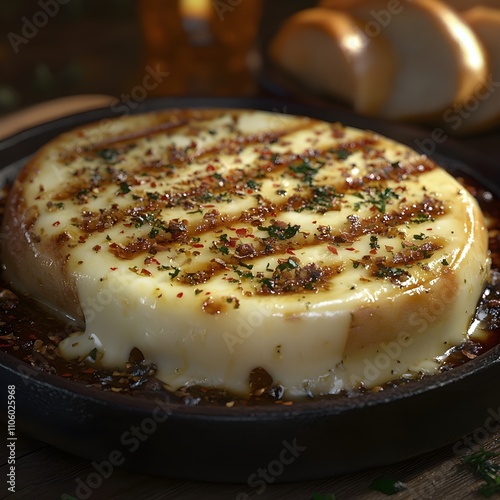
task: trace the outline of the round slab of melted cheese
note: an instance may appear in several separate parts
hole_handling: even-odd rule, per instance
[[[290,397],[336,393],[361,386],[372,387],[396,378],[436,372],[439,357],[471,335],[471,321],[489,272],[487,233],[481,212],[472,196],[451,176],[427,158],[402,145],[373,133],[302,117],[260,111],[222,110],[172,110],[92,124],[60,136],[40,150],[13,184],[3,224],[4,238],[3,259],[6,275],[16,289],[26,293],[75,322],[81,329],[60,343],[60,353],[68,359],[89,358],[110,367],[123,367],[134,347],[158,367],[158,376],[172,391],[193,384],[226,389],[242,396],[250,394],[249,375],[257,366],[265,369]]]

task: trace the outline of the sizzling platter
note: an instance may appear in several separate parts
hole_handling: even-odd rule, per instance
[[[302,402],[288,398],[267,402],[226,405],[227,399],[218,404],[188,406],[185,401],[193,403],[193,398],[177,400],[162,393],[152,391],[151,400],[127,397],[112,391],[104,393],[60,378],[40,373],[8,356],[4,367],[9,377],[30,379],[30,383],[22,386],[27,396],[26,405],[34,405],[47,389],[52,397],[62,393],[72,401],[68,407],[58,409],[62,414],[54,420],[53,405],[42,404],[42,418],[35,422],[26,422],[26,427],[43,439],[68,449],[77,450],[75,439],[82,447],[81,454],[89,457],[102,456],[118,445],[127,448],[120,439],[137,419],[146,419],[162,410],[169,417],[155,428],[155,440],[146,441],[128,457],[126,467],[134,467],[146,464],[150,472],[176,476],[217,480],[244,480],[258,464],[270,460],[283,446],[283,441],[296,442],[307,449],[281,478],[312,478],[401,459],[451,441],[480,423],[482,405],[493,400],[487,384],[481,383],[481,390],[474,389],[477,404],[476,411],[466,405],[463,398],[453,398],[443,405],[443,397],[458,390],[468,390],[497,368],[495,348],[470,362],[426,379],[377,392],[361,392],[354,397],[319,398]],[[435,408],[437,412],[459,411],[464,417],[460,422],[448,423],[446,430],[436,424],[436,433],[429,429],[429,441],[423,442],[405,431],[406,426],[396,425],[398,410],[406,409],[414,426],[422,426],[422,404]],[[385,457],[374,451],[381,446],[381,436],[361,424],[372,414],[378,427],[394,433],[398,427],[400,434],[392,445],[385,443],[388,452]],[[273,103],[215,101],[204,101],[203,107],[258,107],[275,111],[279,105]],[[169,459],[166,469],[157,444],[166,438],[180,459],[173,464]],[[122,427],[111,434],[105,430],[110,421],[101,414],[113,408],[120,412]],[[74,117],[71,124],[60,123],[60,130],[106,116],[104,110]],[[366,124],[356,117],[348,115],[334,118],[354,126],[374,128],[377,123]],[[168,108],[174,103],[163,100],[142,105],[141,110]],[[332,120],[325,112],[309,108],[297,110],[298,114],[311,115]],[[54,422],[61,419],[68,424],[68,433],[54,433]],[[191,462],[192,445],[197,449],[199,467],[195,470],[185,466]],[[245,457],[241,463],[233,464],[230,457],[239,447]],[[215,448],[222,452],[216,463],[208,458]],[[78,434],[72,432],[70,426],[78,421],[87,425],[78,427]],[[199,101],[182,101],[183,107],[197,107]],[[489,345],[467,352],[473,358]],[[454,160],[445,157],[444,167],[454,167]],[[478,197],[487,202],[488,195],[478,189]],[[466,167],[460,166],[460,175],[471,175]],[[331,439],[330,445],[322,449],[326,439]],[[34,133],[35,140],[41,140],[41,134]],[[333,446],[339,451],[332,455]],[[205,446],[198,446],[201,438]]]

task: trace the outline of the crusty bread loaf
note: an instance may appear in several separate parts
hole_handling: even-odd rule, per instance
[[[487,65],[483,49],[474,34],[461,18],[452,10],[442,3],[431,0],[416,0],[400,2],[400,6],[389,11],[386,0],[366,0],[353,5],[348,11],[351,15],[364,21],[366,34],[376,37],[383,35],[388,39],[394,51],[396,59],[396,75],[388,100],[381,110],[381,115],[393,119],[430,120],[439,119],[445,110],[454,104],[464,102],[486,78]]]
[[[500,6],[500,2],[497,0],[441,0],[446,4],[458,11],[464,11],[472,8],[478,6],[497,8]]]
[[[361,4],[365,0],[320,0],[318,4],[321,7],[325,7],[335,9],[343,9],[347,10],[352,7],[356,4]]]
[[[298,80],[318,92],[338,98],[352,105],[358,112],[369,115],[375,115],[379,113],[382,105],[388,100],[395,69],[394,59],[390,45],[384,37],[370,38],[363,32],[364,24],[346,13],[327,9],[317,8],[302,11],[288,19],[273,42],[270,48],[271,57]]]
[[[498,8],[500,4],[499,0],[480,0],[479,2],[476,0],[435,0],[435,3],[441,2],[459,12],[467,10],[477,6],[485,7]],[[358,4],[368,3],[371,0],[319,0],[318,6],[327,7],[335,9],[349,9]],[[401,3],[408,0],[388,0],[385,4],[384,10],[390,10],[397,9]]]
[[[477,88],[475,93],[462,106],[456,106],[444,115],[444,122],[450,132],[457,134],[470,134],[482,132],[500,124],[500,9],[478,6],[466,11],[461,15],[473,30],[485,49],[489,64],[489,74],[483,85]]]
[[[384,0],[369,0],[349,2],[342,0],[323,0],[318,8],[303,11],[287,20],[270,47],[271,58],[280,66],[309,88],[348,102],[360,113],[393,119],[432,122],[442,122],[443,114],[453,106],[465,103],[485,82],[488,72],[488,65],[484,49],[472,30],[458,14],[444,3],[431,0],[404,0],[389,4]]]

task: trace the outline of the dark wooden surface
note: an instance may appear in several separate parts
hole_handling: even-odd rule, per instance
[[[314,494],[334,494],[336,500],[364,499],[374,500],[388,498],[386,494],[371,490],[370,485],[375,478],[386,478],[403,482],[407,489],[390,497],[396,500],[411,499],[465,499],[484,498],[476,492],[481,482],[462,463],[462,451],[470,452],[482,447],[494,451],[500,452],[499,434],[489,435],[486,440],[470,438],[474,447],[460,446],[455,454],[452,445],[409,461],[364,472],[316,481],[285,484],[268,484],[264,491],[243,485],[188,482],[136,474],[126,471],[116,470],[99,484],[88,481],[89,475],[96,472],[91,463],[19,434],[17,442],[16,477],[16,494],[8,493],[5,480],[7,472],[6,429],[4,424],[0,433],[0,476],[2,480],[0,487],[0,498],[39,499],[86,498],[99,499],[187,499],[242,500],[246,498],[257,499],[311,499]],[[98,487],[87,490],[82,489],[81,484],[87,482]],[[2,393],[6,392],[2,386]]]
[[[369,488],[375,478],[386,478],[403,482],[407,489],[391,497],[397,499],[466,499],[483,498],[476,492],[481,481],[462,465],[463,455],[482,448],[500,453],[500,434],[486,432],[481,427],[472,435],[446,447],[405,462],[363,472],[309,482],[286,484],[267,484],[263,491],[245,485],[198,483],[135,474],[129,471],[115,470],[97,486],[89,490],[81,487],[95,470],[91,462],[69,454],[24,435],[18,433],[16,444],[16,494],[8,492],[7,475],[8,469],[7,424],[0,422],[0,498],[41,499],[80,498],[103,499],[254,499],[311,499],[315,493],[326,500],[331,493],[336,500],[351,499],[384,499],[386,495]],[[0,52],[0,61],[10,69],[8,85],[22,94],[21,105],[32,104],[47,98],[79,92],[111,93],[119,97],[122,89],[130,88],[137,83],[134,77],[140,69],[140,34],[131,16],[123,15],[123,19],[106,39],[113,46],[108,50],[116,52],[116,47],[132,49],[118,60],[120,71],[110,71],[100,58],[99,50],[103,45],[99,41],[109,17],[98,16],[89,24],[82,26],[80,22],[71,27],[71,21],[79,12],[69,11],[57,19],[41,31],[39,37],[23,50],[27,59],[13,58],[3,38],[4,48]],[[59,44],[61,32],[55,33],[57,27],[72,40],[79,37],[88,37],[90,26],[95,26],[95,36],[89,37],[91,51],[82,47],[76,54],[76,67],[87,68],[86,78],[75,76],[70,87],[59,88],[55,75],[62,74],[61,57],[53,63],[56,55],[49,50]],[[497,164],[500,172],[500,129],[477,137],[459,139],[461,143]],[[16,12],[16,18],[10,24],[4,14],[0,24],[6,31],[19,30],[20,13]],[[6,412],[7,390],[4,382],[0,380],[0,406],[2,415]],[[52,70],[43,77],[39,65],[37,77],[34,63],[39,60]],[[123,62],[126,58],[137,62],[125,71]],[[73,53],[71,44],[62,45],[63,54]],[[106,78],[90,73],[93,69],[102,71]],[[266,88],[258,91],[268,95],[273,92]],[[35,100],[31,91],[35,88],[39,91]]]
[[[358,473],[314,481],[289,484],[267,484],[264,490],[244,485],[199,483],[140,475],[127,471],[115,470],[106,478],[101,478],[97,484],[87,481],[95,471],[91,462],[66,453],[22,434],[17,435],[16,460],[16,494],[10,495],[5,477],[9,469],[7,462],[7,426],[2,421],[0,428],[0,498],[48,499],[52,498],[133,499],[229,499],[242,500],[247,498],[266,499],[310,499],[315,495],[335,495],[335,500],[350,499],[378,499],[387,498],[385,494],[369,489],[373,479],[384,478],[404,482],[406,489],[390,498],[401,499],[455,499],[482,498],[476,491],[482,482],[462,464],[463,456],[482,448],[500,453],[500,434],[487,432],[481,426],[472,435],[444,448],[405,462]],[[459,140],[472,150],[500,165],[500,133],[493,132],[478,137]],[[4,415],[7,398],[6,384],[0,382],[0,404]],[[88,482],[97,487],[85,490],[80,484]],[[8,124],[8,117],[2,122]],[[486,424],[488,415],[483,417]],[[432,416],[432,407],[428,412]]]

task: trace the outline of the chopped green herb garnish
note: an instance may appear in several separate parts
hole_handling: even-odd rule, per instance
[[[124,194],[126,194],[130,192],[130,187],[128,183],[126,182],[121,182],[119,188],[120,186],[120,191]]]
[[[274,288],[274,281],[270,278],[262,278],[258,281],[264,286],[265,286],[271,290],[275,289]]]
[[[405,269],[394,267],[386,266],[382,264],[379,264],[377,269],[374,273],[375,276],[379,278],[389,278],[392,280],[401,281],[404,276],[403,282],[408,276],[409,278],[409,273]]]
[[[499,457],[499,454],[482,449],[477,452],[467,455],[463,459],[463,464],[471,468],[475,474],[485,481],[478,489],[478,492],[485,497],[491,497],[496,493],[500,493],[500,475],[498,474],[500,471],[500,465],[490,459]]]
[[[442,265],[444,266],[448,266],[449,264],[447,260],[445,259],[444,258],[441,262]]]
[[[369,243],[370,248],[375,249],[379,249],[380,247],[380,245],[378,243],[378,237],[375,235],[371,235],[370,238],[370,245]]]
[[[428,221],[432,222],[435,219],[428,214],[422,213],[418,213],[416,217],[418,218],[414,219],[411,219],[410,222],[418,224],[423,223]]]
[[[348,158],[352,153],[352,152],[344,148],[341,148],[338,150],[334,152],[339,160],[344,160]]]
[[[368,193],[366,197],[361,193],[356,193],[353,195],[363,200],[354,204],[354,209],[359,210],[362,205],[370,204],[376,207],[380,213],[385,213],[387,203],[391,198],[398,199],[399,195],[394,191],[390,188],[386,188],[381,191],[376,189]]]
[[[208,203],[214,200],[214,196],[211,192],[207,190],[203,194],[196,198],[196,202],[197,201],[201,203]]]
[[[312,192],[312,197],[307,205],[297,210],[299,212],[305,209],[314,210],[318,211],[320,213],[324,213],[333,208],[333,199],[338,198],[344,197],[342,193],[338,194],[333,186],[314,186]]]
[[[89,192],[85,189],[81,189],[76,195],[77,198],[80,199],[85,197],[88,193]]]
[[[246,279],[250,279],[254,278],[254,277],[253,273],[249,271],[245,272],[241,271],[237,266],[234,265],[232,266],[234,271],[238,276]],[[242,263],[239,264],[250,269],[252,269],[253,265],[246,265]]]
[[[154,213],[146,213],[142,214],[140,213],[133,217],[133,219],[135,222],[135,227],[137,228],[142,227],[145,223],[154,224],[156,218],[156,214]]]
[[[179,274],[180,272],[180,268],[173,267],[173,272],[169,273],[169,275],[171,278],[172,279],[176,278]]]
[[[293,260],[290,256],[287,261],[282,263],[278,265],[276,269],[280,271],[282,271],[286,269],[294,269],[300,266],[298,264],[294,259]]]
[[[254,191],[259,190],[261,185],[252,179],[251,179],[247,181],[246,186]]]
[[[220,183],[222,183],[222,184],[226,182],[222,175],[219,173],[217,172],[213,174],[212,177]]]
[[[279,240],[285,240],[294,237],[300,228],[300,225],[292,225],[289,223],[285,226],[274,224],[266,227],[264,226],[258,226],[259,230],[268,232],[269,237],[275,238]]]
[[[424,233],[419,233],[421,234],[417,234],[413,235],[413,239],[418,240],[424,240],[426,237]]]
[[[406,490],[406,485],[400,481],[392,479],[381,478],[377,478],[372,481],[369,487],[374,490],[378,491],[387,495],[393,495],[402,491]]]
[[[148,224],[152,226],[148,236],[153,239],[159,234],[160,230],[166,232],[170,232],[169,228],[165,226],[164,221],[156,216],[156,213],[153,212],[149,213],[140,213],[132,217],[132,219],[135,223],[135,227],[138,228],[142,227],[144,224]]]
[[[309,160],[305,159],[300,165],[292,165],[289,167],[292,172],[300,177],[302,181],[308,184],[308,185],[312,185],[313,179],[316,174],[319,170],[319,167],[315,168],[311,166]]]
[[[114,149],[103,149],[98,151],[97,150],[96,154],[109,163],[114,163],[116,160],[118,156],[118,152]]]

